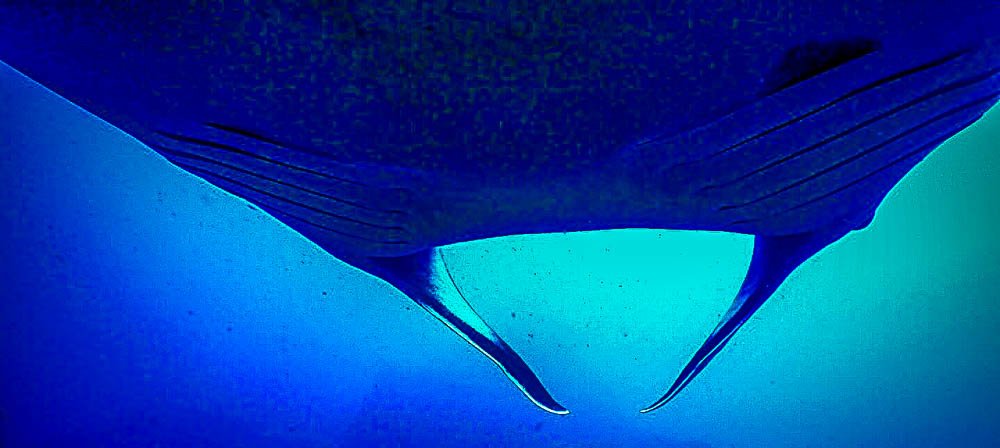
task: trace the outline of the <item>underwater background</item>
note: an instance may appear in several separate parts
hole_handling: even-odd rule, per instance
[[[752,247],[750,236],[723,233],[631,230],[507,237],[451,246],[444,250],[452,273],[473,307],[520,353],[571,415],[548,415],[529,402],[497,368],[439,322],[387,285],[343,264],[269,216],[173,166],[131,138],[0,64],[0,244],[4,297],[0,304],[0,447],[125,446],[300,447],[383,446],[500,447],[995,446],[1000,438],[999,235],[1000,107],[935,151],[891,192],[869,228],[850,235],[800,266],[713,363],[674,402],[651,414],[637,413],[661,394],[727,308],[744,275]]]

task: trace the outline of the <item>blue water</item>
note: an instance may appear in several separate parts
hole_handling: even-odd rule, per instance
[[[544,413],[527,401],[495,366],[392,288],[345,265],[268,216],[172,166],[134,140],[5,68],[0,71],[0,246],[5,295],[0,312],[0,446],[327,447],[354,446],[532,447],[729,446],[992,446],[1000,436],[1000,354],[998,285],[1000,281],[1000,207],[1000,111],[996,111],[934,152],[896,187],[880,209],[872,226],[831,246],[797,270],[715,361],[680,397],[652,415],[636,412],[659,397],[717,321],[739,287],[751,250],[751,237],[718,233],[636,230],[509,237],[452,246],[444,254],[468,300],[533,367],[556,398],[574,412],[566,417]]]

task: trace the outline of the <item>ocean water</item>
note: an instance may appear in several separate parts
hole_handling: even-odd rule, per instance
[[[659,397],[727,308],[743,277],[752,247],[751,237],[722,233],[631,230],[508,237],[448,246],[444,254],[467,298],[535,370],[555,397],[573,412],[567,416],[548,415],[529,403],[493,364],[394,289],[338,261],[269,216],[173,166],[121,132],[4,67],[0,71],[0,251],[4,296],[0,304],[0,447],[135,446],[188,447],[411,447],[616,447],[995,446],[1000,438],[1000,341],[999,337],[1000,226],[1000,112],[998,108],[931,154],[890,193],[870,227],[831,246],[799,268],[701,376],[670,404],[650,415],[636,412]]]

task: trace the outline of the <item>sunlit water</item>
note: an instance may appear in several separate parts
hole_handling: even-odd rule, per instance
[[[800,267],[704,373],[667,407],[646,416],[636,412],[659,397],[714,325],[739,287],[751,250],[751,237],[718,233],[635,230],[509,237],[447,247],[447,261],[467,298],[536,371],[554,396],[574,413],[555,417],[536,408],[484,357],[392,288],[343,264],[270,217],[174,167],[132,139],[4,68],[0,77],[0,232],[5,295],[0,312],[0,446],[526,446],[596,447],[660,446],[990,446],[1000,437],[999,338],[1000,239],[995,231],[1000,221],[1000,114],[996,111],[937,150],[900,183],[881,207],[872,226],[830,247]]]

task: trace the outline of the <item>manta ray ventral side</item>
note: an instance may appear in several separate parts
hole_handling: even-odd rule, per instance
[[[489,2],[469,1],[305,2],[249,0],[245,2],[5,2],[0,5],[0,60],[128,133],[182,169],[259,207],[341,260],[393,285],[492,360],[533,403],[552,413],[567,414],[523,360],[470,306],[454,283],[438,249],[443,245],[504,235],[628,228],[650,228],[737,232],[756,236],[748,273],[731,307],[663,396],[642,412],[662,407],[690,383],[801,263],[852,231],[865,228],[889,190],[928,153],[982,116],[1000,96],[1000,4],[988,1],[679,1]]]

